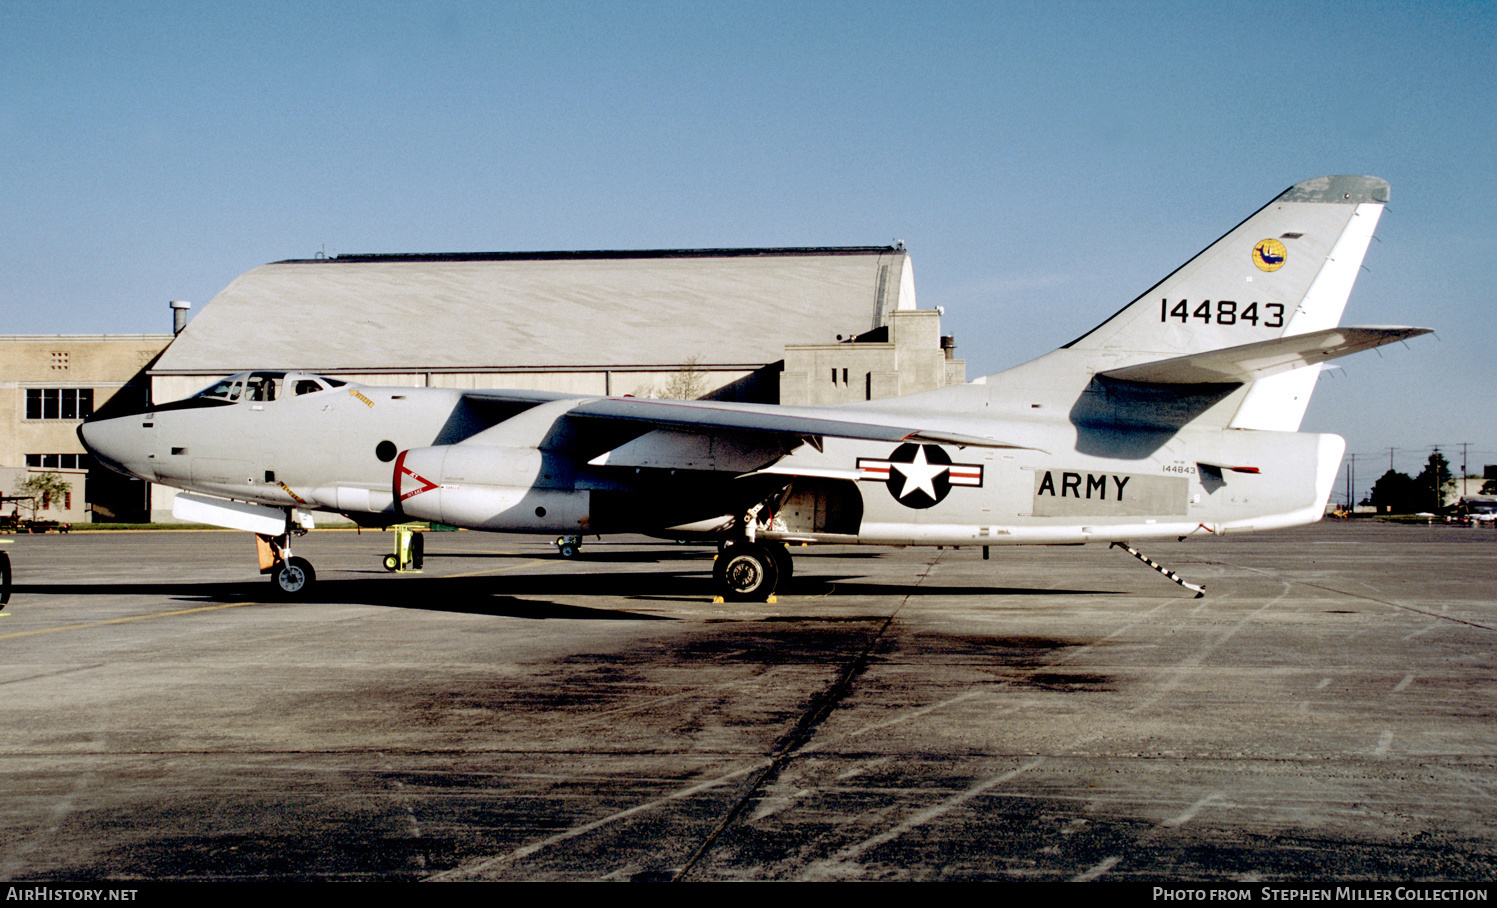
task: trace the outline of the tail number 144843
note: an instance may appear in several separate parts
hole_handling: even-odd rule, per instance
[[[1214,301],[1206,300],[1191,308],[1188,300],[1182,300],[1171,306],[1168,299],[1161,299],[1161,322],[1177,319],[1183,324],[1197,318],[1204,324],[1232,325],[1241,324],[1271,328],[1284,327],[1284,305],[1277,303],[1260,304],[1254,301],[1243,307],[1237,301],[1223,300]]]

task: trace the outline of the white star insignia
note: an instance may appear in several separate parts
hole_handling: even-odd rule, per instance
[[[932,464],[927,461],[924,447],[919,445],[916,449],[913,461],[909,463],[891,462],[890,466],[905,478],[904,487],[897,497],[903,499],[916,490],[923,491],[932,499],[938,498],[933,482],[934,478],[948,470],[948,464]]]

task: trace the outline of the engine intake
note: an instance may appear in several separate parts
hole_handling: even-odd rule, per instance
[[[408,517],[476,529],[545,533],[575,533],[586,530],[591,523],[590,492],[573,489],[570,464],[537,449],[466,445],[452,445],[410,449],[398,455],[394,462],[393,491],[398,511]]]

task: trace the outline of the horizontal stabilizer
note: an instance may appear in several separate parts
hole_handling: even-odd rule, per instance
[[[1428,333],[1432,329],[1409,327],[1337,327],[1109,370],[1099,373],[1102,378],[1147,384],[1245,384],[1273,375],[1308,366]]]

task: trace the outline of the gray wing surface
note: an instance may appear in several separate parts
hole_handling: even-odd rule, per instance
[[[830,437],[891,442],[914,442],[997,448],[1027,448],[992,438],[913,425],[910,420],[869,412],[806,408],[786,408],[775,405],[611,397],[601,398],[535,391],[482,390],[466,392],[467,396],[487,400],[540,403],[573,398],[578,402],[566,411],[567,418],[638,423],[658,428],[709,433],[728,430],[812,439]]]

